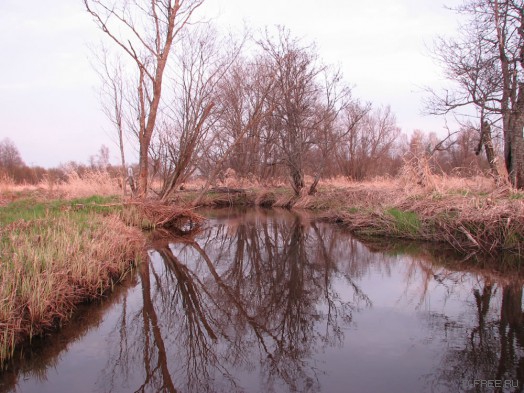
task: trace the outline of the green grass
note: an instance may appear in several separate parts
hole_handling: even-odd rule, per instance
[[[122,210],[122,206],[103,206],[118,202],[118,197],[109,197],[93,196],[86,198],[79,198],[71,200],[53,200],[44,202],[36,200],[35,198],[26,198],[14,201],[4,207],[0,207],[0,225],[6,225],[21,220],[30,221],[34,220],[55,218],[61,216],[66,212],[72,212],[79,218],[86,216],[92,212],[102,214],[108,214]]]
[[[53,327],[59,321],[66,321],[78,303],[101,295],[120,279],[141,256],[143,251],[143,235],[138,228],[128,226],[121,219],[123,206],[117,203],[119,198],[96,196],[82,199],[41,201],[31,197],[15,201],[0,209],[0,327],[0,362],[10,356],[16,343]]]
[[[391,208],[387,210],[386,209],[386,213],[393,217],[396,230],[401,234],[405,234],[416,235],[420,229],[420,221],[418,216],[415,212],[405,211],[400,210],[395,208]]]
[[[524,199],[524,192],[514,192],[510,194],[509,199],[512,200],[519,200]]]

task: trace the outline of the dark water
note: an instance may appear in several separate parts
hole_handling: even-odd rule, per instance
[[[77,319],[60,332],[36,343],[0,375],[0,391],[35,392],[337,392],[461,392],[522,391],[524,380],[524,317],[522,307],[522,280],[517,273],[504,274],[481,268],[467,268],[444,250],[431,251],[422,246],[401,244],[393,239],[387,244],[363,244],[335,226],[315,222],[304,216],[284,211],[252,211],[240,213],[226,211],[214,212],[207,229],[191,240],[175,243],[164,238],[156,241],[155,250],[150,252],[151,262],[142,266],[135,276],[106,301],[83,310]]]

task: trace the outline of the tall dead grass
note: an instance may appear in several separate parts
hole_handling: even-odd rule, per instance
[[[37,184],[17,184],[11,179],[5,176],[0,178],[0,199],[2,195],[22,192],[31,193],[37,192],[43,195],[53,195],[54,197],[77,198],[82,198],[95,195],[104,196],[118,195],[123,192],[119,184],[119,179],[112,177],[107,171],[93,170],[85,172],[81,175],[73,169],[69,169],[66,175],[66,181],[56,181],[49,178],[45,178]]]
[[[67,181],[58,185],[58,189],[62,191],[67,197],[74,198],[79,198],[88,197],[94,195],[108,196],[121,194],[122,192],[118,182],[120,179],[112,178],[108,172],[95,170],[86,172],[81,177],[76,171],[72,170],[67,173]]]
[[[325,216],[328,220],[340,222],[356,233],[366,235],[392,236],[413,239],[446,242],[464,254],[479,252],[493,255],[505,251],[518,255],[524,255],[524,193],[514,189],[506,182],[479,175],[468,178],[433,174],[426,160],[415,159],[405,163],[400,175],[396,178],[368,182],[348,184],[343,188],[332,189],[307,200],[298,201],[295,207],[326,209]]]
[[[35,190],[38,186],[23,184],[16,184],[12,178],[5,174],[0,174],[0,206],[2,206],[7,201],[8,201],[5,197],[6,194],[21,192],[31,190]]]
[[[14,182],[7,174],[0,172],[0,193],[7,191],[11,187],[14,185]]]
[[[77,217],[72,213],[52,218],[30,221],[17,221],[0,229],[0,361],[10,356],[16,344],[25,338],[34,336],[56,326],[70,317],[76,305],[80,302],[100,296],[126,273],[134,261],[141,257],[143,251],[144,239],[142,234],[138,229],[127,226],[115,216],[92,215]]]

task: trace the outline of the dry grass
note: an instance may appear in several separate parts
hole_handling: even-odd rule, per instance
[[[17,184],[11,179],[5,176],[0,179],[0,206],[4,205],[15,198],[11,195],[18,194],[33,194],[41,196],[46,199],[55,198],[82,198],[95,195],[102,196],[118,195],[122,194],[122,190],[119,185],[119,179],[112,178],[108,172],[95,170],[84,172],[81,177],[75,170],[71,169],[67,172],[67,180],[63,182],[56,182],[48,178],[43,179],[40,183],[35,185],[27,184]]]
[[[10,177],[3,173],[0,173],[0,194],[1,194],[8,191],[14,184],[14,182]]]
[[[108,172],[100,171],[92,171],[85,173],[81,178],[76,171],[69,171],[67,175],[67,181],[57,186],[68,198],[80,198],[95,195],[100,195],[104,196],[121,194],[122,191],[118,184],[118,179],[111,178]]]
[[[406,162],[400,175],[395,178],[379,178],[362,182],[351,181],[344,178],[327,179],[320,183],[318,192],[314,195],[294,196],[289,187],[256,187],[245,190],[245,197],[239,200],[230,195],[208,193],[201,203],[208,206],[228,204],[286,207],[321,211],[324,219],[342,223],[355,232],[362,235],[373,235],[446,242],[464,254],[479,252],[493,255],[505,251],[518,255],[524,255],[524,192],[513,189],[506,181],[497,183],[491,178],[480,175],[468,178],[434,174],[424,158],[415,158]]]
[[[16,184],[9,176],[3,175],[0,179],[0,207],[7,205],[10,202],[17,198],[17,195],[22,194],[26,194],[34,192],[40,188],[35,185],[20,184]]]
[[[144,229],[160,229],[160,228],[182,232],[189,231],[197,228],[204,222],[204,218],[189,208],[183,208],[173,205],[168,205],[150,201],[130,201],[124,204],[125,207],[121,213],[122,219],[129,224]]]
[[[20,220],[4,226],[0,231],[0,328],[0,360],[10,356],[15,345],[22,339],[36,335],[68,319],[78,303],[101,295],[116,282],[120,280],[131,265],[142,254],[144,241],[141,233],[138,229],[127,226],[115,216],[103,216],[95,214],[83,215],[68,213],[55,217],[30,221]]]
[[[307,197],[297,202],[296,207],[325,209],[325,217],[330,220],[340,222],[356,233],[366,235],[392,236],[413,239],[446,242],[463,253],[480,252],[493,255],[502,251],[507,251],[517,255],[524,255],[524,193],[511,188],[507,183],[497,185],[493,179],[481,176],[464,179],[450,176],[441,176],[432,174],[426,162],[411,162],[405,165],[401,175],[395,179],[381,179],[370,182],[347,184],[342,188],[326,188],[315,197]]]

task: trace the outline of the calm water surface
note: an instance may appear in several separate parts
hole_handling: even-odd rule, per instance
[[[516,274],[504,275],[481,269],[450,269],[459,263],[448,253],[431,252],[422,246],[401,246],[393,239],[387,247],[363,244],[335,226],[315,222],[306,216],[279,210],[252,210],[242,213],[227,211],[213,212],[206,229],[193,239],[180,242],[164,238],[156,241],[148,264],[143,264],[135,276],[106,301],[83,310],[77,319],[59,333],[39,341],[0,375],[0,392],[322,392],[511,392],[524,390],[524,337],[522,301],[522,281]]]

